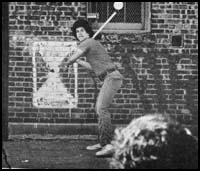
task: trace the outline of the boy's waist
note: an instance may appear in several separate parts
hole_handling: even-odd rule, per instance
[[[100,74],[99,73],[98,77],[100,81],[104,81],[105,77],[110,73],[114,72],[114,71],[118,70],[117,67],[113,67],[115,68],[110,68],[104,71]]]

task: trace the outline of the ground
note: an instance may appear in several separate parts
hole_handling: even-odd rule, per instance
[[[43,139],[38,140],[30,139],[26,139],[22,140],[11,140],[3,142],[3,146],[5,150],[7,155],[7,159],[12,168],[20,168],[43,169],[109,169],[109,164],[108,159],[104,158],[99,158],[95,157],[95,151],[90,151],[86,150],[86,146],[97,143],[97,140],[77,139]],[[2,168],[8,167],[7,166],[4,158],[2,154]]]

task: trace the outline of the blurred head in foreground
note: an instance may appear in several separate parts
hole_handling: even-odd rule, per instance
[[[112,143],[114,147],[115,152],[111,160],[110,164],[110,168],[115,169],[193,169],[198,168],[198,140],[193,137],[191,133],[188,129],[183,127],[176,122],[165,116],[160,114],[154,115],[147,115],[133,120],[127,127],[123,128],[119,128],[115,130],[115,137]]]

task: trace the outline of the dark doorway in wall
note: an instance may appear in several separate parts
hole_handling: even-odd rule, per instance
[[[8,2],[2,2],[2,140],[8,140],[8,44],[9,40],[8,33]]]

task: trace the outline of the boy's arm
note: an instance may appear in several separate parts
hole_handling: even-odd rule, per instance
[[[75,53],[71,56],[69,58],[67,62],[66,63],[67,67],[68,66],[72,64],[79,58],[84,55],[84,51],[80,49],[77,49]]]
[[[75,61],[82,66],[89,70],[92,70],[92,67],[91,66],[88,62],[78,59]]]

